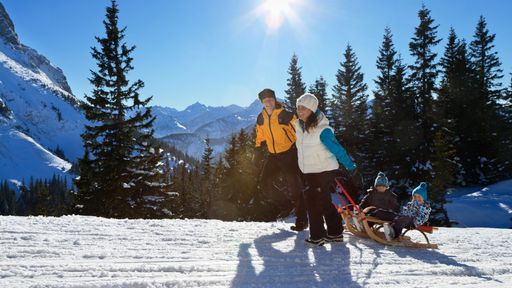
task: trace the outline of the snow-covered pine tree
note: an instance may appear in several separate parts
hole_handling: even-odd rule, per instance
[[[327,111],[328,105],[327,105],[329,101],[327,91],[327,84],[325,80],[321,75],[318,79],[316,79],[314,84],[310,85],[309,90],[308,92],[314,95],[318,98],[319,103],[318,104],[318,109],[319,109],[327,115],[329,115],[329,111]]]
[[[489,143],[481,149],[479,157],[480,163],[480,182],[484,184],[495,181],[503,177],[506,173],[504,172],[506,159],[500,159],[500,144],[504,138],[501,138],[507,127],[503,116],[500,112],[504,95],[501,80],[503,77],[503,72],[499,58],[498,53],[494,48],[494,41],[496,35],[489,32],[485,18],[480,16],[471,42],[469,47],[471,63],[476,75],[476,87],[478,101],[481,105],[480,110],[481,110],[483,127],[481,137],[486,137],[481,141]]]
[[[287,85],[288,89],[284,91],[286,94],[285,105],[288,110],[295,112],[296,110],[296,101],[299,97],[305,93],[306,89],[306,84],[302,80],[301,67],[298,66],[298,58],[296,54],[293,54],[288,71],[289,77],[287,80]]]
[[[368,127],[367,120],[367,86],[364,82],[364,76],[362,72],[355,53],[350,45],[347,45],[344,56],[336,75],[336,84],[333,88],[331,107],[332,121],[336,136],[341,143],[354,158],[359,165],[366,160],[367,131]]]
[[[432,170],[430,160],[433,153],[433,138],[435,121],[433,108],[434,94],[436,90],[436,82],[438,71],[436,60],[437,53],[434,52],[434,47],[442,40],[437,38],[437,31],[438,25],[434,25],[434,20],[430,14],[430,10],[423,5],[419,11],[418,16],[420,21],[419,25],[415,28],[415,32],[409,44],[409,49],[411,54],[414,59],[414,64],[409,66],[411,81],[416,98],[417,125],[422,137],[418,142],[419,145],[414,155],[411,155],[417,163],[414,168],[417,175],[422,181],[431,181],[432,177]]]
[[[100,47],[93,47],[91,55],[97,62],[98,71],[92,71],[91,84],[95,87],[91,95],[86,95],[83,107],[87,118],[92,124],[87,126],[82,136],[85,152],[84,157],[78,162],[81,176],[75,183],[78,188],[78,206],[83,214],[111,217],[141,217],[145,218],[162,217],[168,214],[166,208],[161,206],[169,196],[167,192],[168,185],[162,172],[163,155],[161,149],[150,144],[153,137],[152,123],[155,119],[147,106],[152,97],[142,100],[138,91],[145,86],[141,79],[131,83],[126,76],[133,68],[131,54],[136,46],[128,47],[124,41],[126,27],[119,30],[118,23],[119,10],[116,1],[112,0],[110,6],[106,8],[106,18],[103,22],[106,34],[105,38],[95,37]]]
[[[393,132],[394,128],[391,117],[393,112],[394,114],[400,111],[393,111],[391,105],[392,95],[393,75],[396,62],[395,56],[396,52],[392,39],[392,34],[390,28],[386,26],[381,46],[379,50],[379,55],[376,63],[379,74],[375,82],[374,100],[372,106],[369,122],[369,150],[368,154],[371,155],[369,162],[370,169],[368,174],[375,175],[380,171],[390,172],[393,163],[389,160],[393,147]]]

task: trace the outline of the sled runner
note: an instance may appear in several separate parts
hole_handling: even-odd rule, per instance
[[[433,233],[437,228],[430,226],[421,226],[409,229],[405,229],[402,233],[396,240],[388,241],[385,236],[383,230],[384,223],[389,222],[370,216],[366,216],[365,211],[361,211],[357,205],[343,187],[338,179],[336,179],[336,183],[340,191],[336,192],[340,198],[342,205],[337,208],[344,221],[346,229],[355,236],[372,239],[379,243],[386,245],[413,248],[435,249],[439,248],[437,244],[431,243],[427,235]],[[409,235],[413,233],[420,233],[426,241],[424,242],[419,242],[413,241]],[[345,202],[343,195],[347,198],[350,204]]]

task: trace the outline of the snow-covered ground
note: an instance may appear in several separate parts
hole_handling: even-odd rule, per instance
[[[446,207],[450,220],[457,222],[459,226],[466,227],[483,227],[506,228],[512,228],[512,178],[486,187],[464,188],[459,188],[452,191],[447,195],[447,202]]]
[[[78,216],[69,216],[60,218],[0,216],[0,287],[289,287],[483,287],[512,287],[512,230],[483,228],[442,228],[430,238],[441,246],[439,250],[419,250],[384,246],[370,240],[357,238],[347,234],[344,243],[308,248],[304,243],[307,232],[295,233],[288,230],[289,223],[260,223],[224,222],[212,220],[118,220]]]

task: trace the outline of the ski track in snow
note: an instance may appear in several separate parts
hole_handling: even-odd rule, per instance
[[[384,246],[370,240],[357,238],[346,233],[344,243],[327,244],[323,247],[308,248],[304,242],[309,232],[294,233],[288,230],[290,223],[226,222],[214,220],[119,220],[79,216],[67,216],[59,218],[2,216],[0,220],[0,287],[170,287],[378,287],[512,287],[512,230],[483,228],[440,228],[430,239],[441,246],[439,250],[422,250]]]

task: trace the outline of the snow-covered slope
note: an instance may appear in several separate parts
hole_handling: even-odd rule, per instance
[[[11,129],[0,128],[0,156],[2,160],[0,162],[0,169],[3,179],[19,179],[20,175],[30,175],[36,177],[51,178],[53,174],[64,176],[66,171],[71,168],[71,164],[51,153],[30,137],[19,131]],[[12,150],[10,147],[16,147]],[[24,179],[29,181],[29,178]]]
[[[368,239],[360,239],[345,233],[345,242],[310,248],[303,244],[308,232],[293,233],[288,230],[289,223],[261,223],[225,222],[210,220],[118,220],[78,216],[69,216],[60,218],[26,217],[0,217],[0,287],[84,287],[271,287],[493,287],[512,287],[512,230],[481,228],[441,228],[430,238],[441,246],[439,250],[419,250],[384,246]]]
[[[465,188],[461,188],[450,191],[447,196],[447,202],[446,207],[450,220],[457,222],[459,226],[468,227],[484,227],[507,228],[512,228],[512,178],[486,187]]]
[[[19,180],[31,177],[45,177],[55,174],[61,174],[69,169],[70,164],[52,154],[51,150],[55,150],[58,147],[63,150],[66,158],[71,162],[83,154],[83,150],[80,135],[83,130],[85,118],[79,107],[79,101],[74,97],[62,71],[50,63],[50,61],[33,49],[22,44],[14,30],[14,26],[5,9],[0,2],[0,164],[0,180],[13,178]]]

